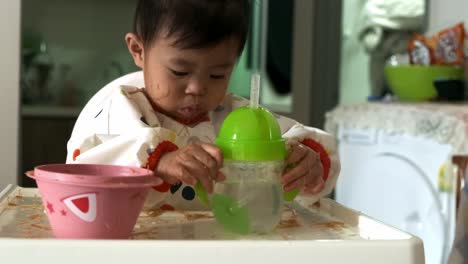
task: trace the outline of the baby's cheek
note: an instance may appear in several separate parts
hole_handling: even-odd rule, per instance
[[[158,83],[157,86],[156,91],[158,94],[158,98],[161,99],[166,98],[171,96],[172,92],[168,84],[162,84]]]

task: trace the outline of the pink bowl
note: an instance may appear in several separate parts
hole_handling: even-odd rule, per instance
[[[133,229],[139,214],[142,208],[150,187],[159,185],[162,181],[154,176],[153,172],[144,168],[108,165],[86,164],[52,164],[35,167],[34,172],[26,172],[28,176],[36,180],[48,218],[55,236],[59,238],[100,239],[124,239],[129,237]]]

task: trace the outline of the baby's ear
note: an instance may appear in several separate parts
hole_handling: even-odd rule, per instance
[[[133,33],[127,33],[125,37],[125,40],[129,51],[133,58],[135,65],[142,69],[144,64],[144,46],[142,42],[138,36]]]

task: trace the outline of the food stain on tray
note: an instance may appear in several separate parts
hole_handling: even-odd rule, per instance
[[[139,239],[153,239],[157,237],[158,233],[158,229],[159,228],[155,227],[149,230],[136,232],[135,229],[132,233],[130,237],[130,239],[134,240]]]
[[[35,224],[30,224],[32,225],[30,226],[38,229],[47,231],[51,231],[51,228],[49,227]]]
[[[142,212],[144,213],[149,217],[158,217],[163,214],[165,213],[165,211],[158,208],[154,208],[156,209],[149,209]]]
[[[312,223],[310,226],[313,228],[321,228],[332,229],[337,230],[342,229],[346,226],[345,225],[343,222],[335,221],[329,221],[331,222],[316,223]]]
[[[295,217],[294,218],[284,219],[281,220],[277,227],[278,228],[286,229],[287,228],[293,228],[300,227],[301,225],[297,220]]]
[[[30,218],[29,216],[30,220],[33,220],[41,218],[41,215],[37,214],[33,214],[35,215],[31,215]]]
[[[222,227],[218,225],[210,211],[194,211],[164,210],[164,208],[145,209],[141,212],[130,238],[139,240],[156,239],[164,240],[171,239],[185,239],[189,240],[196,239],[206,240],[229,239],[243,239],[236,236],[232,236],[223,231]],[[309,239],[360,239],[359,230],[355,228],[355,224],[351,224],[341,218],[334,217],[330,210],[334,208],[330,206],[330,202],[321,201],[321,203],[305,202],[295,207],[285,206],[282,218],[276,229],[270,234],[261,235],[257,234],[251,236],[256,239],[282,239],[286,240]],[[44,210],[43,204],[39,196],[35,194],[21,196],[13,193],[0,205],[0,237],[25,238],[50,238],[54,237]]]
[[[210,214],[212,213],[184,213],[184,215],[188,221],[192,221],[202,219],[211,219],[214,217]]]
[[[320,208],[321,204],[320,205],[320,200],[316,202],[310,205],[309,204],[309,208],[318,209]]]

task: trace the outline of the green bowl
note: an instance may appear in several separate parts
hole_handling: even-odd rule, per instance
[[[435,80],[459,80],[463,79],[463,70],[461,67],[451,66],[441,66],[405,65],[403,66],[386,66],[384,70],[386,79],[391,89],[401,101],[426,101],[437,97],[437,91],[433,83]]]

